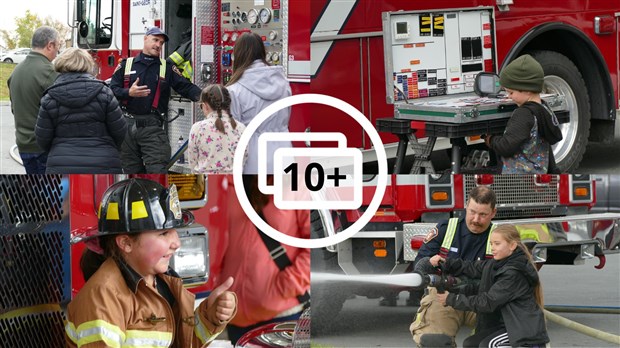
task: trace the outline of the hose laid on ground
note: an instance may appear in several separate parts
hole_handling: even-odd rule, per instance
[[[620,314],[620,307],[591,306],[582,306],[560,305],[545,305],[543,308],[552,312],[579,313],[609,314]]]
[[[23,163],[20,156],[17,152],[17,146],[18,145],[14,144],[9,151],[11,157],[18,163],[23,166]]]
[[[553,313],[547,310],[544,310],[545,317],[549,320],[555,323],[589,336],[594,338],[615,344],[620,345],[620,336],[601,331],[584,325],[570,320]]]

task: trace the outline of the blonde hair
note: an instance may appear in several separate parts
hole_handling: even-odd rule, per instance
[[[66,50],[54,60],[55,70],[60,73],[78,72],[89,73],[93,75],[96,65],[91,55],[86,50],[74,47],[66,49]]]
[[[521,241],[520,233],[514,225],[504,224],[505,225],[500,225],[491,232],[502,236],[503,239],[509,243],[515,242],[517,243],[517,247],[521,249],[527,257],[531,265],[536,269],[537,268],[534,262],[531,254],[528,249]],[[534,292],[536,301],[540,308],[543,308],[544,304],[543,289],[539,278],[538,281],[534,288]]]
[[[206,103],[211,109],[217,113],[218,117],[215,123],[216,129],[220,132],[226,134],[222,118],[222,111],[225,111],[229,116],[230,122],[233,129],[236,129],[237,124],[232,116],[230,111],[231,99],[230,94],[226,87],[220,84],[213,84],[204,88],[201,93],[200,100],[201,103]]]

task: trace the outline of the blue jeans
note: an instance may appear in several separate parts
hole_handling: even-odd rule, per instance
[[[20,153],[20,156],[27,174],[45,174],[46,169],[46,165],[48,154],[46,153]]]

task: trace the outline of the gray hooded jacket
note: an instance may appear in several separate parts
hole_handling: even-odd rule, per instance
[[[291,89],[281,66],[269,66],[258,60],[248,68],[237,82],[227,87],[231,95],[231,114],[237,120],[247,126],[259,112],[273,103],[291,95]],[[248,159],[244,168],[244,174],[258,174],[258,139],[261,134],[267,132],[289,132],[288,128],[290,116],[290,108],[285,108],[272,115],[258,127],[252,136],[247,149]],[[273,173],[273,155],[276,149],[283,147],[292,147],[290,140],[281,142],[268,142],[266,154],[268,173]]]

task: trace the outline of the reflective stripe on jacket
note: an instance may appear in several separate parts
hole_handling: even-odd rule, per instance
[[[165,274],[157,275],[157,281],[164,281],[168,286],[175,300],[173,306],[151,286],[146,285],[144,279],[140,279],[131,286],[119,264],[111,259],[107,259],[68,306],[67,312],[68,320],[65,326],[67,347],[201,347],[211,342],[225,327],[227,323],[215,325],[207,319],[207,313],[214,312],[216,308],[208,309],[206,300],[194,311],[194,295],[185,289],[180,278]]]
[[[441,254],[446,257],[452,245],[458,226],[459,218],[452,218],[448,220],[448,224],[445,236],[441,245],[440,255]],[[492,253],[490,239],[491,233],[489,233],[487,240],[485,252],[486,258],[492,258]],[[491,223],[491,227],[490,232],[494,230],[496,226],[495,224]]]

